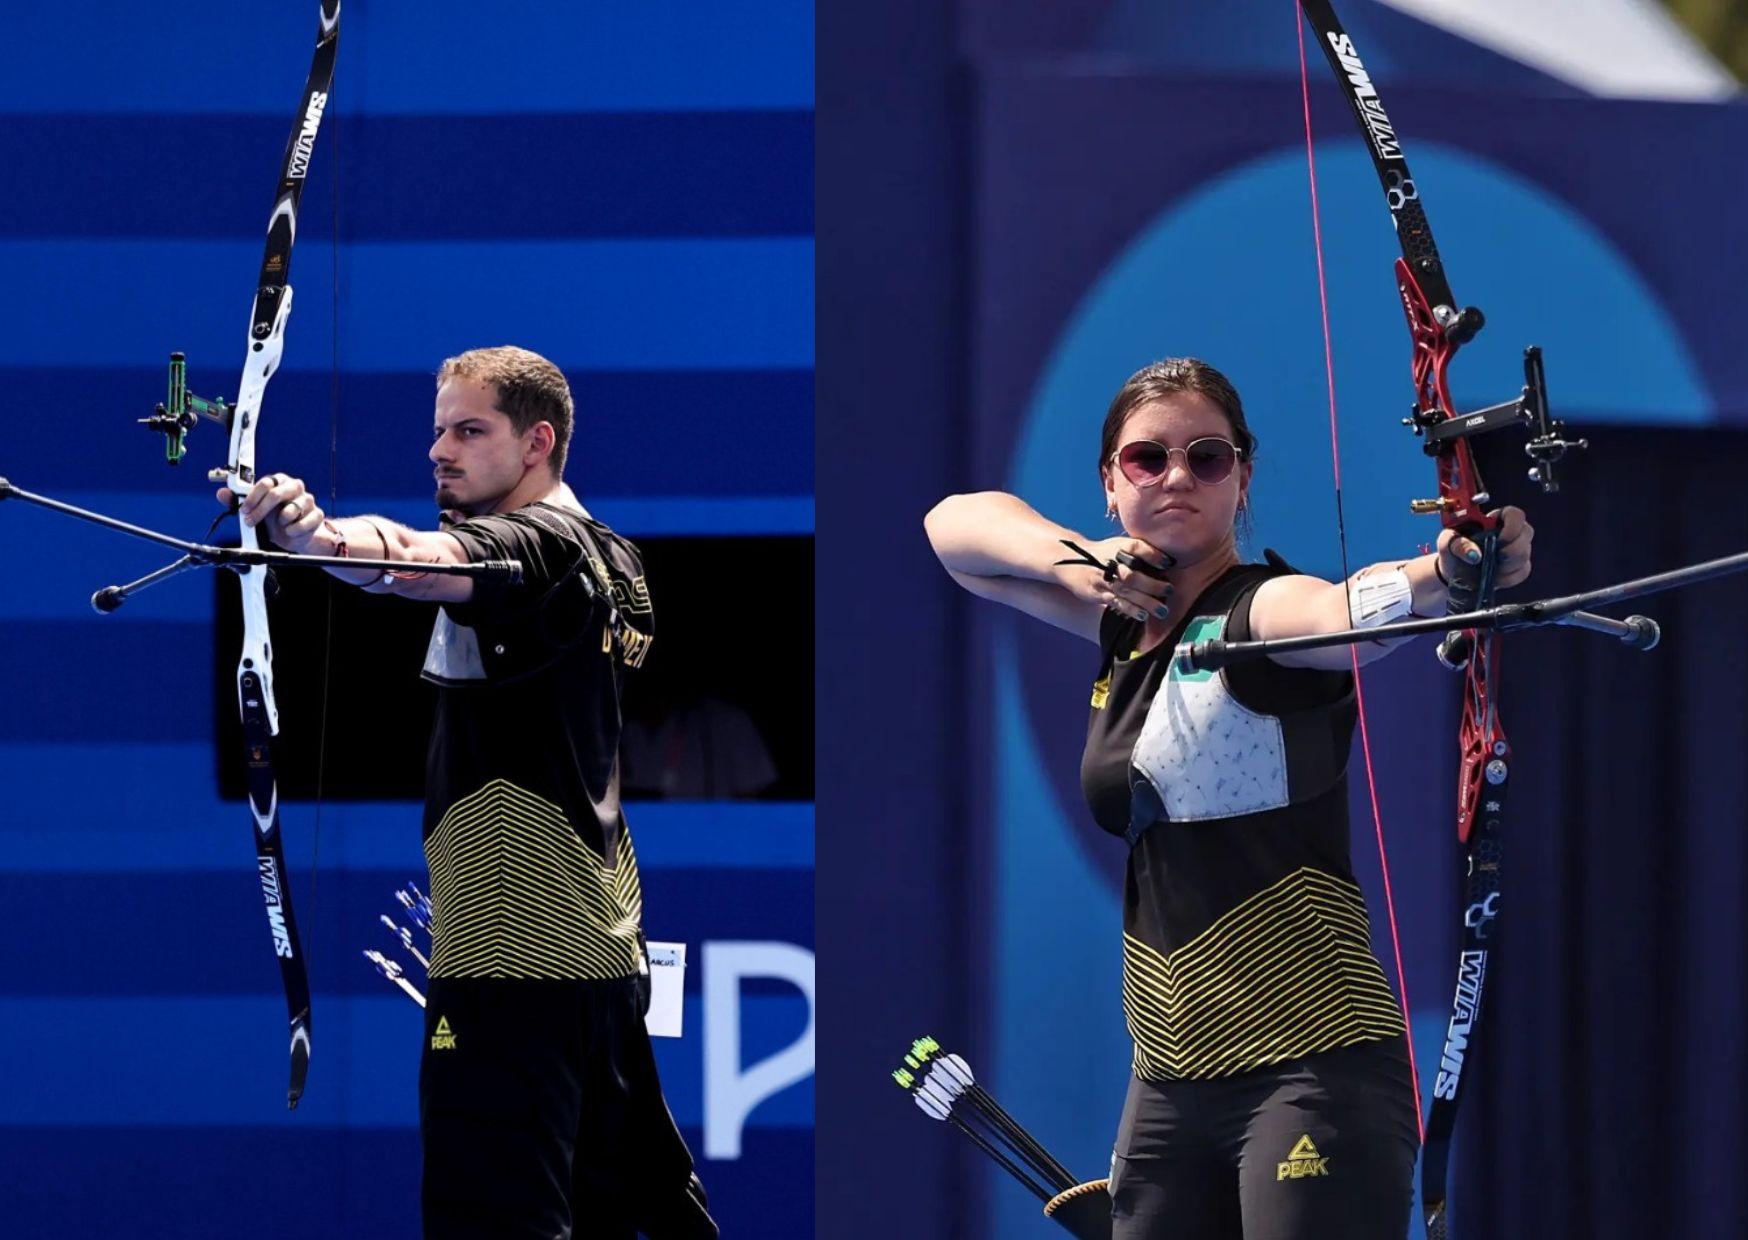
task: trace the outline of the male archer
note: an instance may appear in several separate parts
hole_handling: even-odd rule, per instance
[[[297,478],[267,474],[242,498],[240,517],[295,553],[405,561],[407,571],[328,570],[359,588],[440,603],[422,675],[438,687],[437,713],[429,750],[423,835],[433,893],[433,946],[420,1079],[424,1234],[427,1238],[596,1236],[606,1240],[711,1240],[718,1234],[686,1146],[666,1107],[643,1018],[649,995],[637,867],[619,797],[620,686],[625,670],[640,665],[652,639],[652,614],[637,548],[589,515],[562,477],[574,420],[572,397],[561,370],[534,352],[506,346],[473,350],[446,360],[439,369],[432,448],[442,529],[421,532],[378,517],[331,518]],[[517,585],[422,573],[419,565],[521,560],[524,578]]]

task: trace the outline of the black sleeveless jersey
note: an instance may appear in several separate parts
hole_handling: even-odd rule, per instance
[[[1100,628],[1101,661],[1082,764],[1082,788],[1098,825],[1130,843],[1124,898],[1124,1009],[1135,1048],[1134,1073],[1147,1080],[1215,1078],[1403,1032],[1401,1013],[1370,946],[1367,912],[1350,864],[1346,767],[1356,713],[1351,674],[1283,667],[1265,659],[1216,672],[1186,673],[1171,656],[1177,643],[1205,639],[1247,640],[1251,599],[1263,580],[1293,571],[1271,554],[1268,565],[1237,565],[1207,587],[1160,646],[1137,653],[1143,625],[1108,612]]]

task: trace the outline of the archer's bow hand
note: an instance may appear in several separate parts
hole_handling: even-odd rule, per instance
[[[1143,540],[1127,536],[1118,536],[1098,541],[1074,544],[1074,554],[1055,563],[1056,582],[1073,596],[1136,620],[1167,619],[1174,586],[1164,577],[1172,558]]]
[[[1531,546],[1535,534],[1523,510],[1514,506],[1506,506],[1491,513],[1499,518],[1495,588],[1507,588],[1520,584],[1531,575]],[[1454,580],[1457,573],[1472,573],[1481,560],[1481,548],[1473,541],[1454,530],[1446,529],[1438,540],[1439,572],[1446,582]]]
[[[283,474],[268,474],[258,479],[235,509],[244,525],[259,525],[266,536],[276,545],[296,554],[328,552],[328,547],[311,545],[326,516],[302,480]],[[216,492],[220,502],[229,505],[237,499],[227,487]]]

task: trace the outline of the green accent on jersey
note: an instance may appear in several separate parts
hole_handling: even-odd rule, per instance
[[[1189,621],[1180,640],[1180,644],[1186,645],[1199,641],[1220,639],[1224,633],[1226,616],[1198,616]],[[1216,673],[1211,669],[1203,669],[1192,672],[1184,672],[1175,658],[1168,674],[1170,679],[1182,682],[1204,682],[1212,679]]]

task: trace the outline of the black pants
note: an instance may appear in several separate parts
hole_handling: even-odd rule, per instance
[[[653,1240],[715,1240],[717,1234],[689,1153],[662,1096],[637,981],[534,981],[437,978],[430,981],[420,1079],[424,1235],[427,1240],[567,1240],[634,1240],[639,1232]]]
[[[1114,1152],[1111,1185],[1115,1240],[1404,1240],[1413,1201],[1412,1175],[1418,1147],[1415,1101],[1404,1045],[1400,1039],[1340,1049],[1225,1079],[1152,1082],[1132,1078]]]

